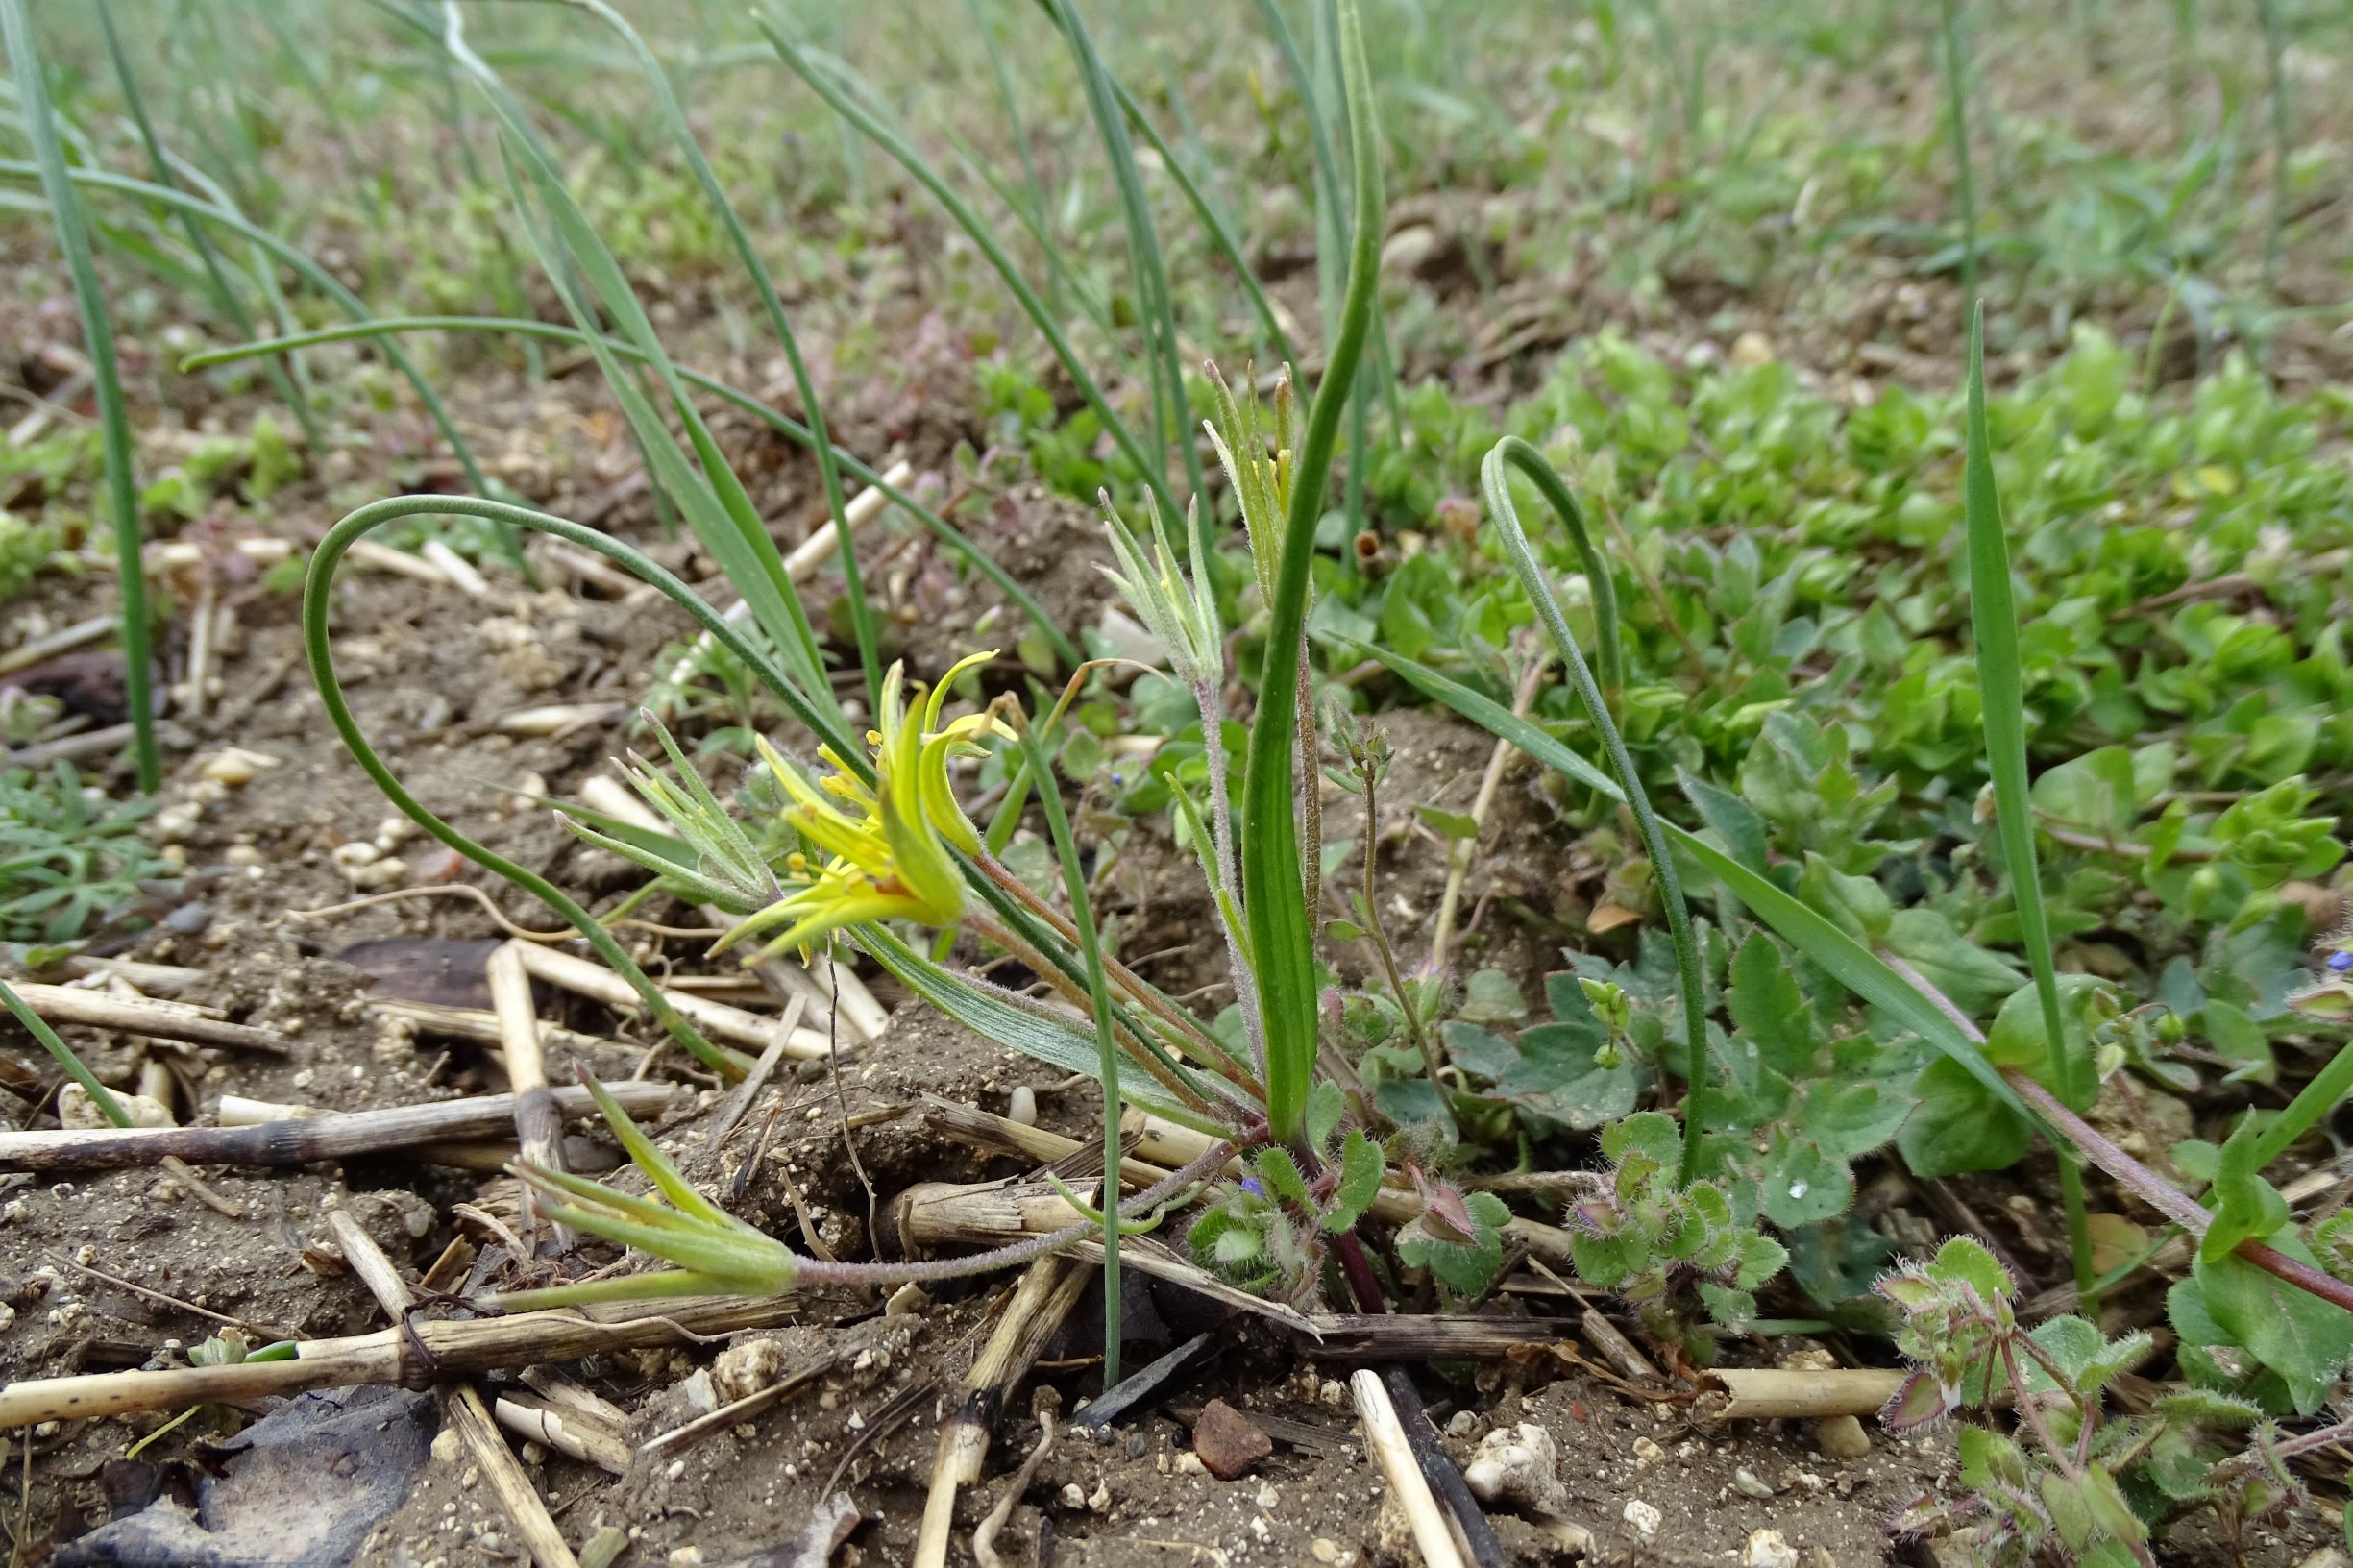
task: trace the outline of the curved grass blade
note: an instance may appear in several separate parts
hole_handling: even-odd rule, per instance
[[[1023,724],[1020,740],[1058,856],[1085,967],[1095,1029],[1103,1102],[1106,1196],[1102,1212],[1104,1262],[1104,1387],[1117,1384],[1122,1336],[1117,1188],[1121,1134],[1120,1053],[1114,1033],[1112,1007],[1099,939],[1076,848],[1048,758],[1033,726]]]
[[[1128,427],[1113,409],[1051,314],[989,229],[912,145],[847,91],[810,51],[790,41],[769,18],[760,14],[754,21],[782,60],[845,120],[888,154],[927,189],[971,239],[1013,294],[1073,381],[1080,396],[1169,516],[1182,515],[1158,464],[1146,454]]]
[[[1692,857],[1771,927],[1862,999],[1881,1009],[1955,1062],[2005,1104],[2042,1124],[1978,1048],[1952,1020],[1875,954],[1761,873],[1672,821],[1660,822],[1671,847]],[[1625,802],[1618,784],[1539,725],[1476,690],[1403,655],[1367,644],[1352,645],[1431,698],[1544,764],[1610,799]]]
[[[587,346],[594,335],[576,327],[526,318],[457,316],[376,317],[362,322],[207,351],[184,358],[183,369],[193,369],[329,343],[377,338],[411,331],[466,331],[501,332]],[[837,444],[832,450],[841,468],[918,520],[972,569],[987,576],[1051,642],[1059,658],[1075,667],[1084,656],[1049,615],[1004,567],[953,525]],[[816,443],[813,431],[748,392],[681,365],[678,370],[682,380],[744,411],[805,448]],[[606,336],[603,345],[625,358],[643,359],[642,352],[633,345]]]
[[[741,1076],[751,1065],[747,1057],[713,1045],[664,998],[608,929],[550,880],[467,838],[415,799],[374,750],[351,711],[334,672],[329,620],[334,571],[353,544],[376,527],[404,517],[433,514],[480,517],[552,535],[613,561],[668,596],[776,693],[800,721],[821,733],[818,713],[791,680],[731,624],[667,570],[618,539],[561,518],[481,498],[450,496],[391,497],[351,512],[329,530],[313,553],[305,580],[301,622],[307,659],[328,716],[352,754],[391,803],[448,847],[532,894],[573,925],[601,959],[632,986],[649,1014],[692,1054],[727,1077]],[[862,747],[839,753],[846,767],[866,784],[873,780]]]
[[[80,196],[66,164],[23,0],[0,0],[0,28],[12,66],[22,116],[80,314],[101,423],[106,492],[118,565],[126,701],[134,734],[134,754],[140,790],[152,794],[162,782],[153,703],[148,599],[141,552],[142,533],[129,421],[105,297],[97,277]]]
[[[1534,478],[1576,537],[1596,583],[1595,604],[1610,603],[1602,642],[1604,660],[1622,669],[1614,602],[1601,586],[1608,580],[1582,527],[1581,515],[1548,462],[1527,442],[1507,435],[1491,449],[1482,466],[1482,488],[1490,516],[1502,534],[1524,589],[1568,670],[1578,694],[1599,732],[1658,883],[1680,975],[1685,1035],[1685,1071],[1689,1101],[1683,1122],[1680,1174],[1685,1185],[1696,1178],[1709,1095],[1707,1031],[1708,1007],[1700,957],[1685,900],[1661,824],[1647,796],[1634,763],[1521,526],[1509,489],[1507,468],[1515,466]]]
[[[1250,732],[1245,768],[1242,880],[1267,1045],[1266,1081],[1270,1130],[1279,1142],[1299,1139],[1318,1045],[1313,949],[1307,911],[1295,805],[1296,712],[1301,692],[1303,633],[1315,526],[1324,509],[1336,441],[1374,318],[1383,218],[1380,140],[1356,0],[1343,0],[1340,11],[1344,77],[1360,134],[1354,175],[1356,217],[1347,292],[1302,443],[1279,556],[1257,712]]]

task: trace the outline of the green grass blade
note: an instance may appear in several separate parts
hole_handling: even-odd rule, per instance
[[[1939,0],[1941,27],[1940,61],[1946,83],[1950,137],[1955,162],[1956,194],[1962,228],[1961,279],[1965,298],[1975,302],[1978,284],[1978,244],[1975,189],[1969,141],[1969,121],[1957,0]]]
[[[100,0],[96,10],[111,65],[157,184],[173,184],[170,166],[123,48],[110,0]],[[229,281],[220,258],[202,224],[190,213],[181,213],[182,225],[201,262],[215,305],[246,339],[255,336],[254,319]],[[292,370],[299,361],[288,364],[270,363],[264,371],[280,400],[286,404],[303,431],[313,457],[326,452],[325,436],[305,389],[297,381]]]
[[[2028,777],[2022,666],[2007,542],[1992,464],[1983,388],[1983,302],[1973,304],[1969,324],[1964,502],[1969,551],[1972,614],[1987,754],[1996,800],[1998,830],[2056,1077],[2054,1091],[2073,1110],[2089,1109],[2097,1093],[2096,1072],[2087,1041],[2072,1049],[2063,1024],[2050,930],[2040,880]],[[2063,1146],[2059,1176],[2078,1286],[2089,1296],[2097,1271],[2094,1265],[2079,1165]]]
[[[129,421],[107,305],[96,272],[79,192],[68,171],[23,0],[0,0],[0,29],[12,65],[23,119],[79,310],[101,420],[107,507],[112,522],[122,611],[126,702],[134,731],[134,753],[140,790],[152,794],[162,781],[153,705],[149,611],[141,551],[143,541]]]
[[[2022,665],[2007,543],[1991,460],[1982,368],[1982,306],[1973,311],[1969,334],[1964,493],[1973,633],[1989,769],[1995,795],[1998,834],[2044,1022],[2058,1067],[2056,1088],[2071,1109],[2088,1108],[2096,1090],[2091,1062],[2082,1051],[2067,1051],[2048,919],[2041,890],[2028,780]]]
[[[566,282],[564,261],[576,267],[620,330],[619,335],[635,345],[665,390],[702,474],[699,483],[677,458],[677,448],[606,350],[594,340],[589,345],[638,436],[655,461],[655,477],[678,503],[829,722],[817,731],[841,750],[846,727],[825,676],[821,649],[778,551],[744,487],[701,418],[617,260],[570,194],[559,168],[521,105],[500,77],[466,45],[453,9],[443,45],[476,83],[505,133],[502,143],[520,158],[523,172],[560,241],[560,253],[534,222],[519,190],[514,203],[550,281],[584,331],[594,324]]]
[[[131,1127],[131,1118],[114,1095],[104,1086],[45,1020],[33,1011],[16,991],[0,978],[0,1003],[25,1027],[90,1098],[112,1126]],[[14,0],[7,0],[13,10]]]
[[[1278,1141],[1299,1139],[1318,1044],[1314,961],[1305,895],[1295,804],[1296,718],[1304,660],[1300,657],[1315,526],[1324,511],[1336,440],[1374,317],[1383,220],[1380,139],[1355,0],[1344,0],[1340,15],[1347,86],[1361,132],[1355,176],[1356,222],[1347,293],[1300,450],[1279,558],[1257,711],[1251,729],[1245,768],[1242,881],[1267,1044],[1266,1072],[1270,1127]]]
[[[807,50],[792,42],[764,15],[754,20],[782,60],[846,122],[891,156],[935,197],[989,261],[1042,336],[1107,433],[1170,517],[1184,514],[1167,488],[1161,462],[1152,459],[1113,408],[1062,331],[1057,320],[1016,267],[992,232],[913,146],[851,95]]]
[[[181,190],[100,169],[74,168],[67,171],[74,186],[120,193],[185,212],[227,228],[291,268],[355,322],[364,324],[374,319],[365,304],[304,252],[244,217],[232,206],[205,201]],[[409,383],[474,489],[488,496],[500,490],[488,479],[429,382],[398,345],[387,344],[386,356]],[[0,159],[0,180],[39,181],[40,171],[35,163]]]
[[[656,109],[721,222],[739,259],[752,281],[769,322],[783,350],[812,434],[823,492],[836,532],[844,589],[870,712],[878,708],[881,676],[872,611],[865,591],[840,475],[820,398],[776,290],[734,207],[711,168],[661,66],[636,31],[603,0],[577,0],[621,35],[651,90]]]
[[[1085,967],[1095,1029],[1104,1112],[1105,1198],[1102,1205],[1104,1262],[1103,1290],[1105,1299],[1103,1385],[1108,1387],[1117,1384],[1122,1322],[1120,1295],[1118,1201],[1121,1115],[1120,1052],[1114,1034],[1114,1017],[1097,930],[1078,855],[1049,761],[1033,726],[1022,726],[1022,746],[1059,858]]]
[[[1163,165],[1189,205],[1212,244],[1236,274],[1277,356],[1286,363],[1297,363],[1297,355],[1272,305],[1233,231],[1211,203],[1203,187],[1146,115],[1128,88],[1115,76],[1108,77],[1132,126],[1161,158]]]
[[[329,343],[386,337],[410,331],[459,331],[499,332],[589,346],[593,336],[624,358],[642,358],[641,351],[630,344],[562,324],[524,318],[459,316],[372,317],[362,322],[202,352],[182,361],[186,370]],[[991,580],[1051,642],[1058,656],[1070,666],[1082,662],[1083,654],[1044,609],[1000,563],[950,523],[904,490],[884,480],[879,473],[838,445],[832,449],[841,468],[913,516],[966,563]],[[815,432],[752,395],[716,379],[682,366],[678,370],[683,380],[733,405],[803,447],[815,444]]]
[[[1590,720],[1597,728],[1657,879],[1680,978],[1685,1035],[1685,1070],[1689,1100],[1684,1118],[1680,1176],[1686,1184],[1696,1178],[1709,1095],[1707,1020],[1710,1012],[1700,957],[1687,908],[1663,828],[1642,786],[1638,771],[1522,527],[1509,490],[1507,468],[1516,467],[1532,478],[1577,538],[1594,580],[1596,606],[1604,603],[1607,576],[1581,527],[1581,514],[1548,462],[1527,442],[1507,435],[1490,451],[1482,467],[1482,493],[1530,600],[1562,658]],[[1603,636],[1605,666],[1622,661],[1614,647],[1618,631],[1613,603]]]
[[[1172,431],[1182,458],[1189,495],[1198,496],[1203,491],[1197,441],[1192,438],[1167,272],[1128,135],[1128,120],[1073,0],[1047,0],[1077,61],[1097,133],[1113,173],[1127,232],[1130,263],[1148,338],[1147,360],[1153,366],[1155,437],[1164,456]],[[1209,513],[1195,509],[1195,561],[1206,563],[1209,557]]]

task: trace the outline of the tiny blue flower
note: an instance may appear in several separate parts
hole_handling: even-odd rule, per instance
[[[2340,949],[2329,954],[2325,966],[2331,972],[2338,973],[2353,972],[2353,949]]]
[[[1253,1196],[1262,1198],[1265,1196],[1264,1188],[1260,1179],[1254,1176],[1245,1176],[1240,1183],[1242,1189]]]

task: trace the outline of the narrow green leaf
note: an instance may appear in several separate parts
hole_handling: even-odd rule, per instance
[[[1267,1104],[1272,1135],[1286,1143],[1299,1138],[1318,1044],[1314,958],[1300,870],[1302,860],[1295,812],[1296,717],[1302,673],[1301,644],[1316,525],[1323,512],[1339,422],[1364,350],[1376,302],[1383,205],[1379,134],[1356,0],[1343,0],[1340,11],[1344,73],[1359,135],[1355,187],[1357,212],[1347,295],[1298,456],[1270,615],[1257,713],[1250,734],[1245,770],[1242,881],[1267,1043]]]
[[[1121,1053],[1114,1032],[1114,1017],[1099,939],[1076,845],[1051,768],[1035,725],[1023,724],[1020,739],[1060,861],[1073,923],[1077,927],[1095,1029],[1099,1081],[1102,1091],[1107,1196],[1103,1203],[1104,1386],[1117,1384],[1122,1326],[1118,1211],[1118,1151],[1121,1147]]]
[[[133,466],[133,446],[110,321],[94,263],[80,196],[66,165],[38,55],[22,0],[0,0],[0,33],[12,64],[21,120],[32,148],[80,315],[101,425],[107,504],[113,528],[125,664],[125,698],[134,732],[134,752],[140,790],[151,795],[162,782],[153,703],[149,616],[137,487]]]

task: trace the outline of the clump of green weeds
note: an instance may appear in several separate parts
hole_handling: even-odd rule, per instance
[[[60,760],[41,772],[20,767],[0,770],[0,942],[30,943],[48,949],[70,943],[91,925],[146,897],[151,884],[172,877],[175,868],[139,837],[139,827],[155,809],[152,799],[115,800],[83,780],[69,764]]]

